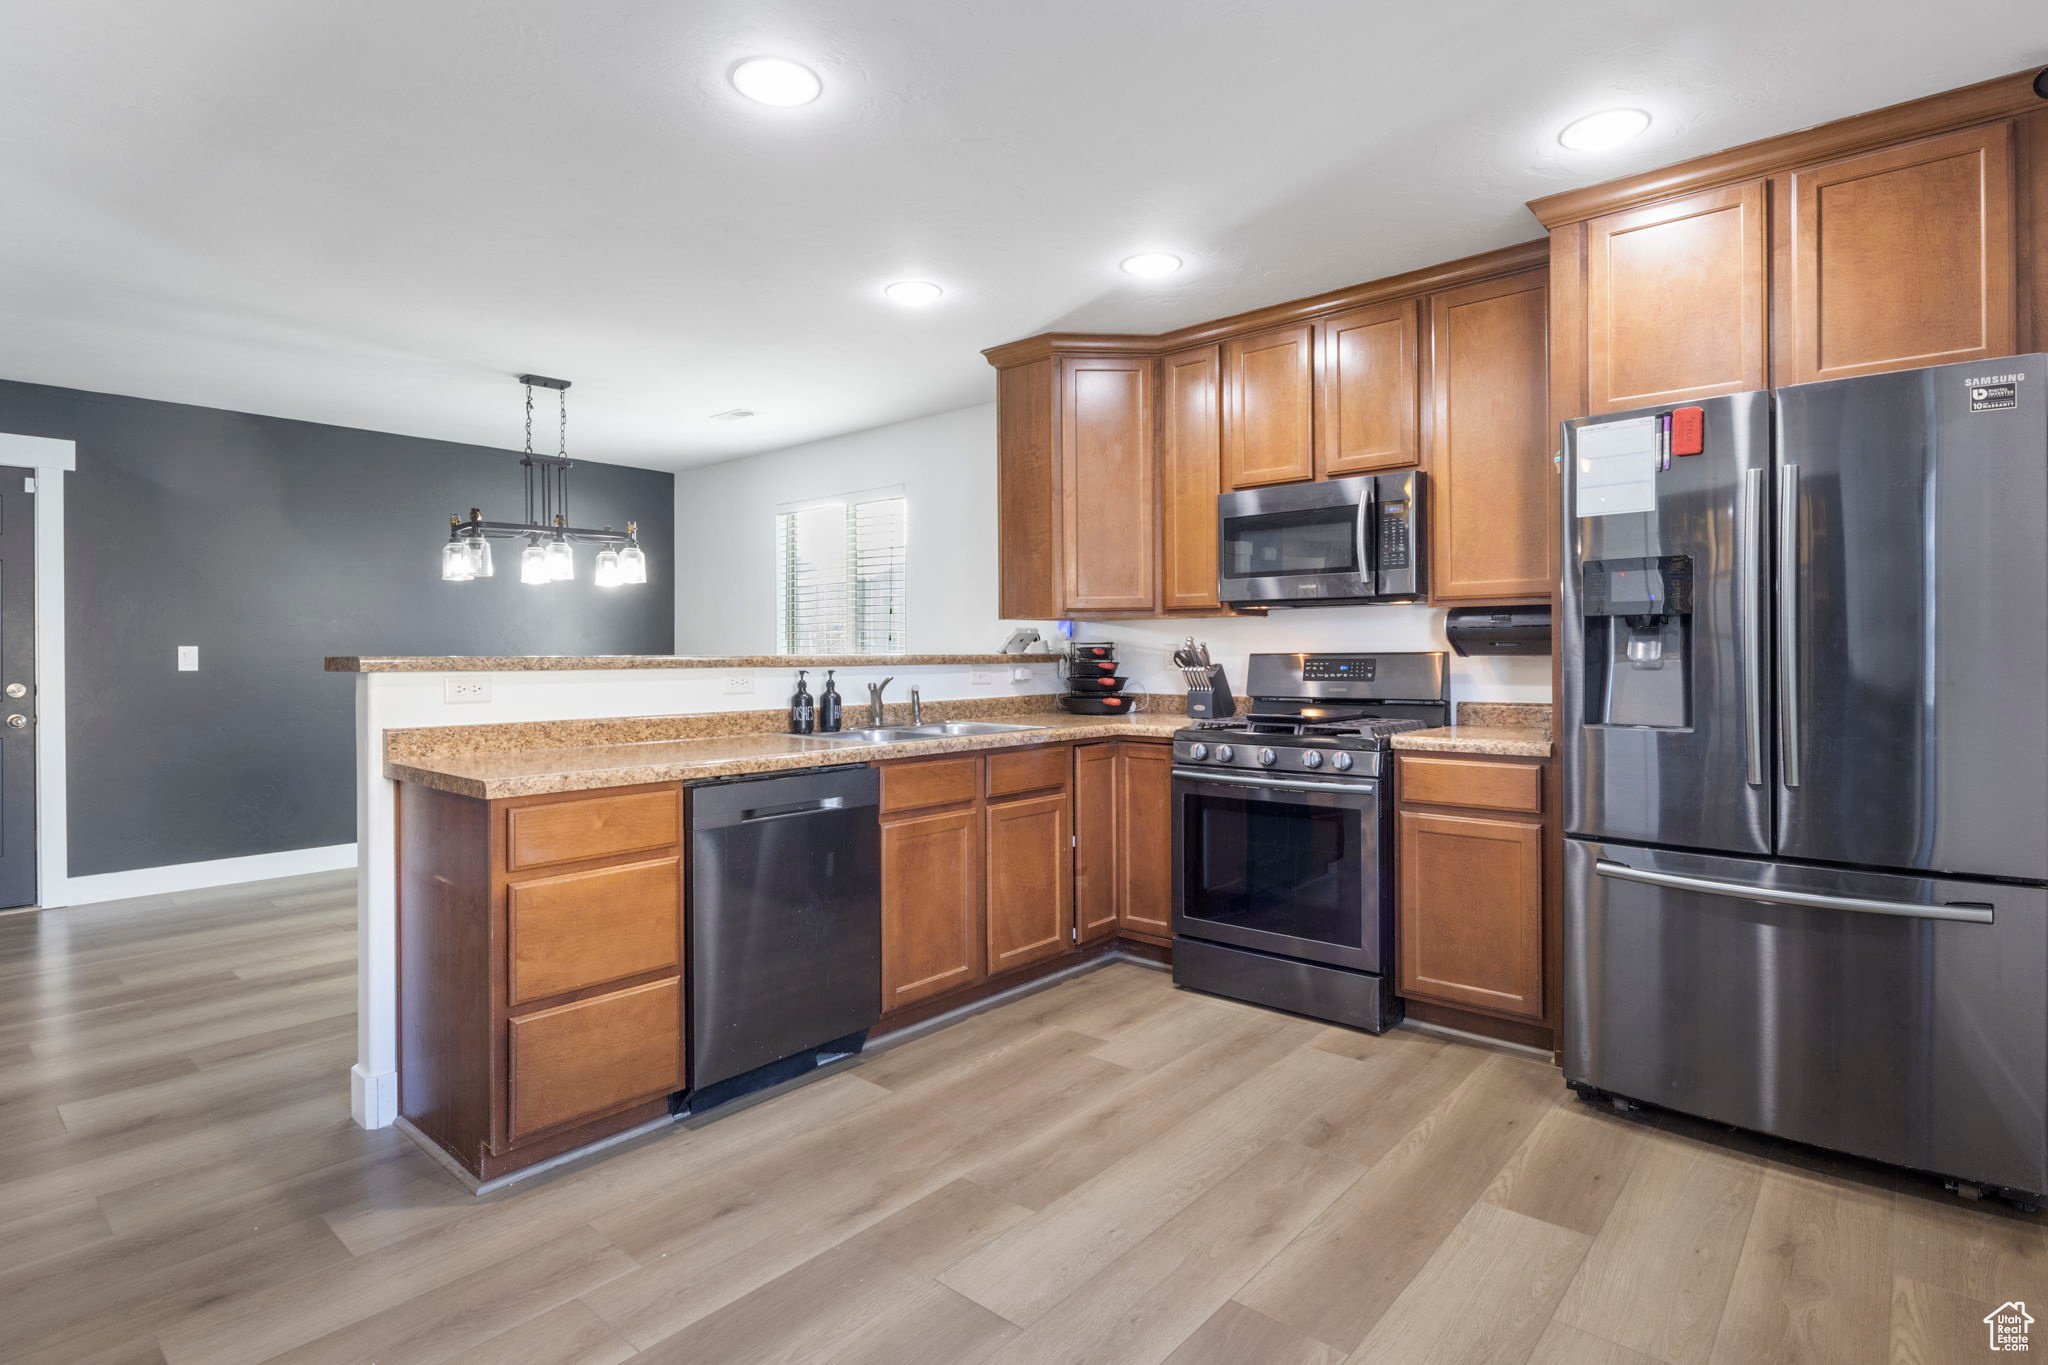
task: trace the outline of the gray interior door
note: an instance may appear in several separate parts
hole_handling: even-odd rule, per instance
[[[1771,851],[1771,782],[1768,761],[1768,561],[1770,394],[1755,392],[1704,400],[1704,449],[1697,455],[1673,457],[1648,478],[1650,507],[1580,516],[1581,509],[1639,505],[1639,500],[1581,501],[1581,485],[1599,477],[1588,428],[1656,417],[1670,408],[1601,415],[1567,424],[1562,611],[1565,828],[1572,834],[1757,854]],[[1587,584],[1589,569],[1615,584],[1633,567],[1681,562],[1689,568],[1690,613],[1660,643],[1660,658],[1632,661],[1626,655],[1630,616],[1601,616]]]
[[[2036,355],[1790,387],[1778,392],[1777,434],[1780,780],[1777,847],[1783,857],[1965,875],[2048,879],[2048,723],[2042,701],[2048,677],[2048,358]],[[1973,382],[2017,375],[2003,386]]]
[[[0,800],[0,908],[33,905],[37,892],[36,845],[36,741],[33,494],[28,491],[32,470],[0,466],[0,690]]]

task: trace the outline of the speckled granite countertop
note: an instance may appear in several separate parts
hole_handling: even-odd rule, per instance
[[[621,655],[577,656],[332,656],[325,659],[325,671],[351,673],[420,672],[497,672],[662,669],[877,667],[928,665],[1032,664],[1059,662],[1060,654],[925,654],[810,656],[768,655],[738,656],[643,656]]]
[[[1025,746],[1049,742],[1125,738],[1166,739],[1189,722],[1183,713],[1163,710],[1122,717],[1081,716],[1041,709],[977,717],[990,721],[1028,725],[1033,729],[988,735],[933,738],[886,744],[849,743],[785,734],[747,733],[562,747],[460,749],[448,742],[414,753],[398,743],[387,743],[386,777],[485,800],[547,794],[656,782],[686,781],[823,766]]]
[[[1547,704],[1482,702],[1464,702],[1458,705],[1455,724],[1448,727],[1402,732],[1390,740],[1394,749],[1483,755],[1545,758],[1552,754],[1551,707]]]

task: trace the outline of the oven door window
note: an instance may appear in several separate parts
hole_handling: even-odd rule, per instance
[[[1275,800],[1262,794],[1240,795],[1219,787],[1190,788],[1182,795],[1182,913],[1188,933],[1325,960],[1349,961],[1366,950],[1366,920],[1371,910],[1367,870],[1374,852],[1365,847],[1369,823],[1357,808],[1302,799]]]
[[[1227,518],[1223,524],[1221,544],[1224,578],[1242,578],[1359,573],[1357,504],[1332,506]]]

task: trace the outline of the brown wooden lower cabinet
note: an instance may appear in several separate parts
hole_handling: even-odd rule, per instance
[[[883,1007],[886,1012],[978,982],[986,976],[982,904],[982,832],[980,807],[971,803],[963,808],[883,820],[882,827]]]
[[[986,958],[989,974],[1005,972],[1071,951],[1074,945],[1071,812],[1068,791],[1064,785],[1057,792],[1037,797],[990,802],[986,810]]]
[[[677,783],[490,802],[401,783],[398,800],[399,1112],[414,1128],[479,1177],[496,1176],[660,1116],[685,1081],[682,795]]]
[[[1401,755],[1397,817],[1398,919],[1398,989],[1401,996],[1519,1020],[1542,1021],[1545,1016],[1545,855],[1549,827],[1540,814],[1510,814],[1480,807],[1499,804],[1520,811],[1541,792],[1542,764],[1519,761]],[[1417,794],[1433,800],[1451,799],[1469,803],[1465,810],[1414,804]]]
[[[1085,922],[1082,939],[1120,932],[1163,943],[1171,936],[1172,869],[1171,746],[1137,741],[1109,741],[1076,747],[1076,912]]]

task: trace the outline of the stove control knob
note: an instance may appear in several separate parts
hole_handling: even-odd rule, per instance
[[[1215,753],[1216,760],[1223,763],[1230,763],[1234,757],[1234,748],[1227,744],[1218,747]]]
[[[1346,752],[1339,752],[1333,756],[1333,767],[1338,771],[1349,771],[1353,766],[1353,756]]]
[[[1303,766],[1310,769],[1318,769],[1322,767],[1324,760],[1323,755],[1320,751],[1310,750],[1303,754],[1302,759]]]
[[[1277,756],[1274,750],[1270,748],[1263,748],[1258,751],[1257,760],[1261,766],[1272,766],[1277,760]]]
[[[1209,747],[1203,743],[1195,743],[1190,747],[1189,754],[1194,761],[1202,761],[1208,759],[1210,752]]]

